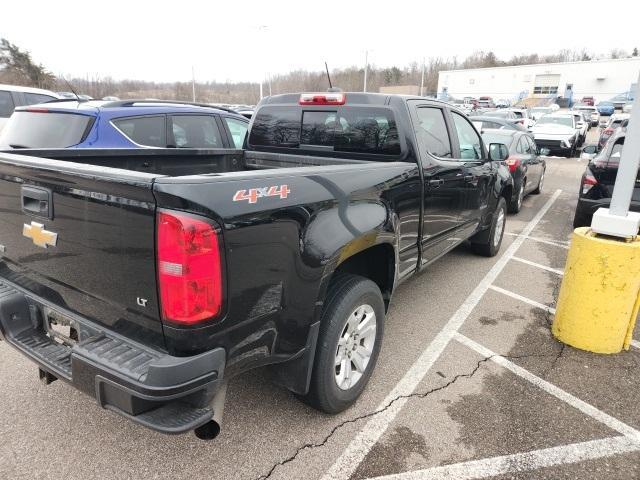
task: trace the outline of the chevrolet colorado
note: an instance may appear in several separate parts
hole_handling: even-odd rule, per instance
[[[5,340],[36,363],[45,384],[60,378],[95,398],[98,404],[143,425],[169,434],[194,430],[202,438],[212,438],[218,433],[226,379],[249,369],[268,365],[274,380],[324,412],[338,412],[350,406],[362,392],[374,368],[381,344],[385,317],[394,290],[400,283],[467,239],[477,253],[492,257],[501,247],[507,204],[514,186],[503,161],[509,153],[503,144],[486,145],[464,113],[442,102],[415,97],[355,93],[281,94],[263,100],[257,110],[243,149],[20,149],[0,154],[0,329]]]

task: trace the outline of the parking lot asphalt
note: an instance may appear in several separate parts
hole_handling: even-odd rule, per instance
[[[558,479],[640,478],[640,393],[639,386],[640,348],[609,357],[592,354],[558,344],[549,332],[564,265],[579,182],[586,163],[577,159],[548,158],[544,194],[526,197],[521,213],[510,216],[500,255],[490,259],[474,256],[464,244],[398,289],[389,312],[382,351],[373,378],[357,405],[337,416],[323,415],[297,401],[294,396],[269,382],[263,369],[233,379],[229,386],[222,433],[215,441],[203,442],[190,435],[170,437],[136,426],[115,414],[98,408],[95,401],[58,381],[46,387],[38,381],[36,367],[4,343],[0,343],[0,478],[23,479],[139,478],[206,479],[355,479],[380,478],[398,480],[435,478]]]

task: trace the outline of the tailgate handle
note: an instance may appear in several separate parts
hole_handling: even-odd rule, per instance
[[[29,186],[22,186],[21,191],[22,209],[24,213],[44,218],[53,219],[52,194],[51,190],[45,188]]]

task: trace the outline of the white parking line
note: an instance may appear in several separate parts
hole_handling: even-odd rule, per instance
[[[640,445],[627,437],[622,436],[590,441],[520,453],[465,462],[409,472],[378,477],[369,480],[442,480],[446,479],[457,480],[466,480],[481,479],[501,475],[529,471],[566,464],[571,464],[640,450]]]
[[[640,445],[640,432],[632,427],[602,411],[583,401],[569,393],[533,374],[523,368],[463,335],[459,333],[455,333],[455,339],[478,353],[482,356],[507,369],[518,376],[526,380],[555,397],[561,400],[594,419],[604,424],[608,427],[622,434],[636,442]]]
[[[406,398],[401,397],[412,393],[444,350],[463,323],[524,241],[540,221],[560,195],[562,190],[556,190],[551,197],[523,230],[521,236],[517,237],[453,315],[434,339],[423,352],[402,378],[378,406],[376,410],[383,410],[378,415],[374,415],[354,438],[336,461],[323,476],[321,480],[340,480],[350,477],[371,449],[384,433],[406,402]]]
[[[490,289],[508,296],[541,309],[555,315],[556,310],[553,308],[546,305],[523,296],[511,291],[492,285],[491,284]]]
[[[632,346],[638,349],[640,349],[640,342],[636,340],[632,339],[630,343],[631,345]]]
[[[516,261],[548,271],[560,275],[564,275],[564,271],[550,267],[519,257],[514,256],[512,259]]]
[[[526,239],[531,240],[536,242],[550,245],[566,249],[570,249],[569,248],[568,242],[565,242],[553,241],[537,237],[526,236]],[[519,236],[518,234],[509,232],[505,232],[505,235],[514,236]]]

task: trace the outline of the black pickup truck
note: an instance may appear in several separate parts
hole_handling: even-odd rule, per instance
[[[466,240],[475,252],[491,257],[500,250],[507,202],[513,193],[511,177],[503,162],[507,149],[501,144],[486,145],[464,113],[446,104],[422,98],[359,93],[282,94],[261,101],[242,150],[119,149],[107,150],[17,150],[0,154],[0,329],[7,342],[34,361],[45,384],[59,378],[97,399],[97,404],[164,433],[195,431],[202,439],[217,435],[227,379],[249,369],[267,365],[275,381],[324,412],[339,412],[352,404],[363,391],[374,368],[382,340],[384,318],[396,286]]]

